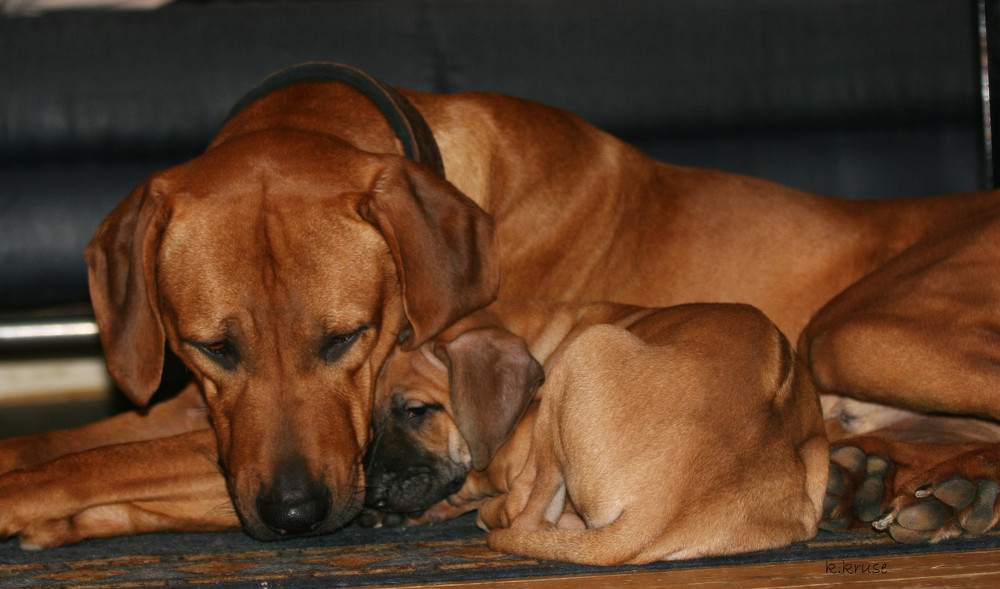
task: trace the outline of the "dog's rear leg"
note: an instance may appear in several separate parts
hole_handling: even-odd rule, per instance
[[[542,403],[533,426],[531,446],[523,467],[513,480],[504,505],[504,527],[527,529],[555,526],[562,516],[566,508],[566,483],[561,470],[561,462],[557,457],[558,450],[553,446],[560,443],[559,429],[554,414],[556,403]]]
[[[995,216],[985,216],[952,226],[949,231],[914,246],[840,294],[817,313],[799,339],[799,350],[807,362],[821,391],[918,411],[1000,418],[1000,265],[997,260],[1000,220]]]
[[[161,531],[199,531],[236,529],[239,524],[218,465],[214,431],[206,429],[161,439],[101,447],[65,456],[31,469],[19,470],[0,476],[0,538],[19,536],[24,548],[44,548],[74,543],[88,537],[103,537]]]
[[[932,239],[925,239],[833,299],[813,319],[800,338],[799,347],[821,391],[925,413],[963,415],[1000,419],[1000,268],[997,259],[1000,218],[993,214],[983,214],[958,222]],[[901,539],[937,540],[957,531],[939,532],[950,526],[957,504],[942,510],[928,499],[921,508],[905,509],[911,499],[895,501],[898,517],[880,518],[880,512],[899,492],[908,494],[949,482],[934,474],[910,489],[899,486],[924,473],[936,473],[939,465],[964,482],[947,483],[945,497],[955,489],[975,487],[973,502],[994,504],[992,485],[998,481],[994,465],[1000,463],[1000,444],[985,444],[975,449],[976,458],[963,459],[950,468],[943,464],[942,451],[954,456],[971,449],[954,443],[950,449],[908,453],[903,445],[888,443],[888,452],[871,452],[862,445],[842,452],[849,465],[861,463],[874,493],[865,510],[854,509],[866,519],[871,516]],[[992,526],[994,517],[975,516],[970,530]],[[857,476],[836,476],[837,464],[831,466],[831,485]],[[900,518],[923,530],[904,531]],[[892,488],[878,489],[880,477],[891,481]],[[885,469],[906,470],[887,477],[878,474]],[[828,504],[827,517],[843,507]],[[960,505],[969,492],[959,492]]]
[[[209,424],[202,395],[199,389],[192,383],[175,397],[146,409],[127,412],[77,428],[47,432],[0,441],[0,475],[14,470],[33,467],[62,456],[107,445],[166,437],[186,432],[209,428]]]

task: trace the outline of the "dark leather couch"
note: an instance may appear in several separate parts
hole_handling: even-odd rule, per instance
[[[150,172],[195,156],[211,137],[232,103],[256,82],[277,69],[303,61],[324,60],[351,64],[395,86],[443,92],[490,90],[562,106],[666,161],[752,174],[803,189],[844,198],[887,198],[978,189],[982,178],[980,88],[975,1],[956,0],[412,0],[361,0],[316,2],[180,2],[152,12],[75,11],[28,17],[0,17],[0,309],[22,317],[39,309],[88,301],[82,250],[101,218]]]

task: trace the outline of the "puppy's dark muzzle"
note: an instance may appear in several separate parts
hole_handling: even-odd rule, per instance
[[[427,466],[412,468],[400,473],[389,473],[381,472],[370,475],[364,503],[367,508],[384,512],[405,513],[420,513],[461,488],[465,480],[465,473],[458,473],[450,477],[448,473],[440,473]]]

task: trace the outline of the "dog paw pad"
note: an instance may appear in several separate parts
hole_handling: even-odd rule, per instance
[[[885,508],[885,497],[887,490],[887,482],[893,466],[889,460],[876,454],[867,454],[862,448],[852,445],[845,445],[832,450],[830,456],[829,475],[820,528],[833,531],[845,530],[857,522],[870,522],[878,517]]]
[[[896,523],[910,530],[921,531],[928,531],[940,529],[948,522],[952,515],[952,511],[943,503],[934,498],[902,508],[896,516]]]
[[[833,450],[830,455],[831,461],[853,474],[858,474],[865,469],[867,461],[867,456],[863,450],[855,446],[842,446]]]
[[[865,477],[857,489],[852,503],[857,519],[864,522],[870,522],[876,519],[882,512],[882,503],[886,492],[885,479],[890,467],[888,461],[878,456],[869,456],[865,468]]]
[[[1000,489],[995,481],[981,479],[976,481],[978,492],[974,499],[968,512],[961,520],[960,525],[963,531],[963,535],[971,537],[983,535],[993,525],[995,509]]]
[[[892,525],[888,527],[889,534],[896,542],[911,544],[918,544],[927,543],[932,540],[932,536],[921,531],[914,530],[898,525]]]
[[[966,479],[957,477],[951,479],[933,487],[933,496],[954,509],[959,510],[963,509],[970,505],[976,497],[977,492],[976,485]],[[921,497],[918,493],[916,497]]]
[[[829,468],[829,473],[827,489],[827,495],[842,496],[846,493],[848,485],[847,475],[844,469],[838,463],[831,461]]]
[[[850,518],[845,516],[846,508],[846,499],[851,481],[846,470],[835,462],[831,460],[829,468],[828,484],[826,494],[824,498],[822,518],[819,524],[820,528],[832,531],[842,531],[850,525]]]
[[[920,543],[935,542],[961,535],[965,537],[979,537],[994,525],[997,502],[1000,497],[1000,486],[994,480],[978,479],[973,482],[959,476],[953,476],[941,483],[922,485],[909,495],[897,498],[896,503],[903,503],[903,507],[898,507],[873,522],[873,528],[880,530],[887,530],[896,541],[907,543]]]

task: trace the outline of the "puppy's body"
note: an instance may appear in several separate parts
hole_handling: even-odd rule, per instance
[[[454,481],[430,481],[426,472],[472,473],[461,490],[448,497],[449,504],[432,507],[425,520],[480,506],[480,522],[496,530],[490,533],[490,547],[534,557],[606,565],[765,549],[813,537],[820,516],[828,466],[828,452],[817,395],[808,375],[777,328],[754,308],[735,305],[689,305],[665,309],[643,309],[614,305],[564,305],[500,302],[467,318],[415,352],[393,354],[380,375],[375,417],[388,444],[376,446],[367,463],[370,506],[406,512],[424,509],[454,491]],[[539,407],[532,407],[486,468],[475,457],[478,446],[495,447],[510,431],[484,433],[470,426],[470,413],[485,413],[489,395],[511,396],[495,384],[498,369],[504,382],[531,383],[519,371],[500,368],[485,338],[478,343],[487,362],[454,351],[459,339],[496,328],[527,339],[527,346],[546,366],[547,380],[538,392]],[[517,406],[531,401],[533,388],[527,386]],[[463,379],[461,372],[475,371],[479,379]],[[436,407],[431,415],[414,409]]]

